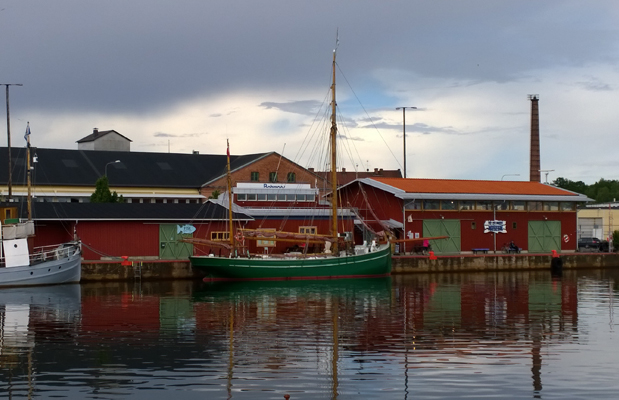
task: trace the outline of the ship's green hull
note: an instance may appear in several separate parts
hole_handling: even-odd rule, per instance
[[[391,247],[387,244],[379,247],[376,251],[365,254],[341,257],[301,258],[231,258],[200,256],[190,258],[192,266],[201,270],[206,274],[204,280],[232,280],[321,279],[388,276],[391,271]]]

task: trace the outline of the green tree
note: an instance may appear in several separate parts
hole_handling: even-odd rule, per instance
[[[119,196],[115,191],[111,192],[109,188],[109,182],[107,177],[103,176],[97,180],[96,185],[95,192],[91,195],[90,200],[91,203],[120,203],[124,202],[123,195]]]
[[[585,193],[588,187],[584,182],[580,181],[572,181],[565,178],[560,177],[553,181],[553,185],[557,186],[561,188],[582,194],[586,194]]]
[[[209,199],[217,199],[221,193],[218,189],[215,189],[211,194],[209,197]]]

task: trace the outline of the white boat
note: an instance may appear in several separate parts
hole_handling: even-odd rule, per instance
[[[81,278],[81,243],[77,241],[55,245],[35,248],[30,252],[27,238],[34,235],[34,224],[31,217],[31,180],[30,157],[29,126],[26,137],[28,141],[27,154],[28,208],[28,217],[26,221],[12,220],[5,220],[5,224],[0,223],[0,287],[47,285],[79,282]],[[9,203],[3,206],[3,210],[13,208],[16,216],[16,207]]]

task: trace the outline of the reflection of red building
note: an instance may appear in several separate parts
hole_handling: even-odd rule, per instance
[[[82,297],[82,321],[81,326],[82,332],[96,332],[96,337],[123,338],[130,339],[132,334],[147,334],[158,333],[160,329],[160,296],[142,296],[136,297],[131,293],[123,293],[119,295]]]

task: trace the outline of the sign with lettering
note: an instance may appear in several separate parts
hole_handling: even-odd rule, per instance
[[[489,220],[484,222],[484,233],[507,233],[506,228],[506,221],[498,220]]]

